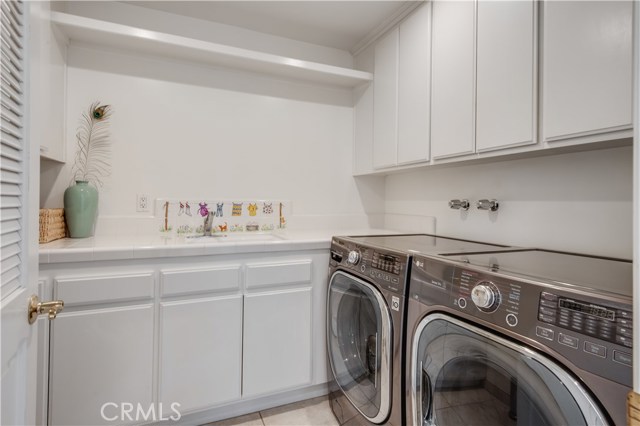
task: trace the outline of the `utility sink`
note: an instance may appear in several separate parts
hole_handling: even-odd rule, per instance
[[[246,242],[281,241],[287,239],[281,235],[271,234],[252,234],[230,234],[206,236],[201,236],[187,237],[187,242],[208,242],[213,241],[223,243]]]

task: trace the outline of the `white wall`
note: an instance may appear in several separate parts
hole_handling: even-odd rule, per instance
[[[292,201],[293,214],[301,216],[362,215],[366,209],[372,213],[382,213],[384,185],[356,181],[351,177],[353,120],[350,90],[333,89],[267,79],[256,75],[80,47],[71,45],[68,52],[67,111],[67,159],[74,159],[76,146],[74,137],[81,114],[95,100],[112,105],[112,173],[100,191],[99,214],[101,218],[149,216],[135,211],[136,193],[144,193],[152,198],[287,199]],[[70,181],[70,161],[63,167],[43,162],[41,185],[41,206],[46,207],[62,207],[62,194]]]
[[[627,258],[632,258],[632,147],[619,148],[488,163],[484,164],[422,170],[386,177],[386,212],[422,214],[436,217],[438,234],[513,245],[537,247]],[[455,198],[466,198],[473,202],[482,198],[496,198],[500,203],[500,209],[495,214],[473,208],[466,212],[448,209],[447,201]]]

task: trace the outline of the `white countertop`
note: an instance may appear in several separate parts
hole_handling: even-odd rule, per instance
[[[346,235],[369,235],[394,233],[388,230],[372,229],[345,229],[339,230],[288,230],[281,234],[278,240],[261,240],[258,235],[256,240],[234,240],[232,235],[228,240],[223,237],[199,238],[192,240],[185,238],[169,238],[158,236],[138,236],[124,237],[100,236],[78,239],[67,238],[39,245],[39,264],[134,259],[246,253],[273,252],[299,250],[330,249],[331,236]]]

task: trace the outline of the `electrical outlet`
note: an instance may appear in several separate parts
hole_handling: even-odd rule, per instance
[[[149,205],[150,203],[148,195],[144,194],[137,194],[137,198],[136,211],[139,212],[149,212]]]

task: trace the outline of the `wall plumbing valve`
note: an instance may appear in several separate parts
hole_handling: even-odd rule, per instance
[[[494,199],[490,200],[486,199],[482,199],[482,200],[477,201],[476,205],[477,209],[482,210],[497,211],[499,207],[499,205],[498,201]]]
[[[460,199],[452,199],[454,200],[450,200],[448,204],[451,209],[456,209],[456,210],[460,209],[465,210],[465,211],[469,209],[470,205],[469,201],[466,199],[458,200]]]

